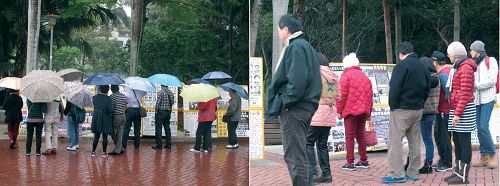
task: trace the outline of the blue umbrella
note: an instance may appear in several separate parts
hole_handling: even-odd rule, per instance
[[[83,83],[83,84],[92,85],[119,85],[125,83],[122,79],[118,77],[111,73],[96,73],[86,79]]]
[[[234,90],[239,97],[243,98],[248,100],[249,96],[249,95],[245,89],[241,86],[237,84],[230,82],[229,83],[225,83],[220,86],[223,90],[228,91],[230,89]]]
[[[192,79],[188,81],[190,84],[201,84],[199,83],[204,84],[212,85],[209,81],[199,78],[194,78],[196,79]]]
[[[158,84],[166,86],[178,87],[182,87],[182,83],[177,77],[167,74],[156,74],[152,76],[151,76],[148,78],[151,83],[156,84]]]
[[[156,91],[155,87],[154,86],[148,79],[140,77],[129,77],[125,79],[125,83],[123,84],[122,85],[134,90],[138,90],[147,92],[150,91]]]
[[[210,72],[206,74],[201,78],[207,80],[214,79],[227,79],[232,78],[231,76],[223,72],[219,71],[213,71],[215,72]]]

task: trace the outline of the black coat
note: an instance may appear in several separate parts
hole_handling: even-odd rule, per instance
[[[98,94],[93,97],[93,102],[94,108],[91,127],[91,131],[94,133],[105,133],[110,134],[113,132],[112,125],[112,113],[114,113],[114,110],[111,98],[108,96],[102,94]]]
[[[22,121],[22,112],[21,110],[23,106],[23,101],[21,97],[19,95],[15,94],[11,94],[5,98],[5,102],[4,102],[3,106],[6,111],[5,113],[6,117],[5,122],[8,123],[13,123]]]

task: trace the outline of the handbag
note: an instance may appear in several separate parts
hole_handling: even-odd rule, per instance
[[[222,122],[226,122],[225,123],[229,122],[232,116],[233,115],[224,115],[222,118]]]
[[[139,111],[140,117],[144,118],[145,117],[147,116],[147,113],[145,108],[141,106],[141,104],[136,95],[135,91],[133,90],[132,90],[136,99],[139,104]]]
[[[366,146],[373,146],[377,145],[378,142],[376,133],[373,127],[373,121],[369,120],[366,123],[365,140],[366,138]]]

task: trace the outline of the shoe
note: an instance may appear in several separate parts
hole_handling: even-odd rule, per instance
[[[191,152],[196,153],[200,153],[202,151],[194,149],[190,149]]]
[[[52,148],[51,150],[52,154],[57,154],[57,152],[56,148]]]
[[[489,155],[485,153],[481,153],[480,155],[480,159],[472,163],[472,166],[477,167],[487,166],[489,161],[490,157]]]
[[[332,177],[330,176],[313,176],[313,181],[317,183],[331,183],[332,181]]]
[[[460,167],[461,160],[457,160],[455,161],[456,165],[453,172],[450,176],[445,177],[443,180],[447,182],[447,181],[452,179],[456,177],[457,176],[456,172],[457,173],[459,172],[461,168]]]
[[[202,150],[201,152],[206,153],[210,152],[207,150]]]
[[[11,142],[9,147],[10,149],[14,149],[14,144],[15,143]]]
[[[164,146],[165,149],[171,149],[171,146]]]
[[[37,151],[36,156],[41,156],[42,155],[39,151],[38,153]]]
[[[361,168],[369,168],[369,164],[368,161],[363,161],[365,162],[360,161],[355,164],[354,165],[357,169],[358,167]]]
[[[238,148],[239,148],[239,146],[236,142],[235,146],[234,144],[233,147]]]
[[[108,153],[104,152],[102,154],[102,158],[107,158],[108,157]]]
[[[441,165],[436,168],[434,169],[438,172],[446,172],[446,171],[454,169],[450,166],[442,165]]]
[[[78,144],[74,146],[76,147],[74,148],[79,149],[79,145]]]
[[[157,146],[156,145],[152,146],[152,149],[158,149],[156,150],[160,149],[161,151],[162,147],[161,146]]]
[[[70,150],[71,148],[69,145],[66,149],[66,150]]]
[[[124,154],[124,153],[123,149],[120,153],[120,154]]]
[[[72,146],[74,147],[69,147],[69,149],[67,150],[72,151],[76,151],[77,150],[76,146]]]
[[[419,179],[406,175],[405,174],[405,179],[408,180],[412,181],[416,181]]]
[[[91,157],[96,157],[96,152],[91,152]]]
[[[425,161],[423,167],[419,169],[419,173],[422,174],[431,174],[433,171],[431,164],[432,164],[432,161]]]
[[[435,168],[439,168],[437,167],[442,166],[441,160],[440,160],[436,163],[431,165],[433,166],[430,167]]]
[[[27,157],[31,156],[31,153],[27,153],[25,154]]]
[[[349,170],[354,171],[356,170],[356,168],[354,164],[346,164],[341,167],[341,168],[345,170]]]
[[[490,157],[488,163],[487,162],[487,167],[491,169],[495,169],[498,165],[497,161],[496,160],[494,152],[493,154],[489,154],[488,156]]]
[[[233,145],[227,145],[224,147],[228,148],[226,149],[233,148]]]
[[[112,152],[107,155],[109,155],[113,156],[117,155],[121,155],[121,153]]]
[[[470,168],[470,164],[460,163],[460,168],[458,172],[454,172],[454,174],[457,176],[448,180],[447,179],[447,183],[451,185],[454,184],[468,184],[468,176]]]
[[[17,144],[15,143],[14,142],[13,149],[17,149]]]
[[[52,155],[53,154],[51,149],[47,149],[47,150],[41,153],[44,155]]]
[[[405,178],[395,178],[391,176],[387,176],[382,178],[382,183],[388,183],[386,184],[393,183],[404,183],[408,180]]]
[[[235,145],[226,145],[226,149],[234,149],[238,148],[237,144]]]

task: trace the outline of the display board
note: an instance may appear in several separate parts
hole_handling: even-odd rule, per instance
[[[250,94],[248,120],[250,132],[249,133],[250,140],[249,155],[251,160],[259,160],[264,159],[264,96],[263,92],[264,88],[263,73],[263,59],[259,58],[251,57],[249,63],[249,96]]]

